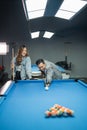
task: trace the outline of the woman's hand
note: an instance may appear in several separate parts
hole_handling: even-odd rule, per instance
[[[11,67],[12,71],[14,68],[14,64],[12,62]]]

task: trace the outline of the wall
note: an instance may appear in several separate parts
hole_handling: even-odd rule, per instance
[[[35,63],[38,58],[43,58],[51,61],[55,63],[58,61],[62,61],[65,60],[66,51],[67,49],[68,61],[68,62],[72,62],[71,78],[72,77],[87,77],[87,72],[86,74],[87,66],[87,57],[86,59],[87,51],[87,40],[86,36],[87,32],[85,32],[73,31],[72,33],[67,36],[63,37],[56,37],[52,39],[37,39],[30,41],[28,42],[30,43],[26,43],[28,48],[29,48],[29,52],[32,62],[32,64],[36,64]],[[12,43],[8,43],[9,45],[9,53],[5,56],[3,56],[3,60],[4,64],[5,67],[7,72],[9,73],[9,78],[11,74],[10,66],[10,64],[12,57],[12,45],[15,49],[15,54],[18,48],[21,44],[19,43],[14,44]],[[70,42],[70,44],[65,44],[65,42]],[[0,57],[0,65],[1,63],[1,55]]]
[[[55,63],[58,61],[62,61],[65,60],[66,51],[67,49],[68,57],[68,62],[72,62],[72,66],[71,77],[87,77],[87,72],[86,74],[87,66],[87,57],[86,59],[87,51],[87,38],[86,36],[87,32],[85,32],[73,31],[71,35],[64,37],[58,38],[58,37],[54,39],[50,40],[43,40],[45,39],[38,41],[40,40],[33,40],[30,44],[30,53],[33,65],[37,59],[40,58],[44,58],[49,60]],[[65,44],[65,42],[72,42],[69,44]]]

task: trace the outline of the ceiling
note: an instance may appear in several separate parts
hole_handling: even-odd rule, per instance
[[[63,36],[68,35],[71,30],[85,31],[87,34],[87,5],[74,17],[70,20],[70,21],[54,17],[54,16],[56,12],[60,6],[63,0],[48,0],[47,6],[45,12],[44,17],[42,17],[34,19],[27,21],[24,11],[23,4],[22,5],[22,0],[0,0],[0,41],[4,41],[17,42],[22,41],[29,42],[31,39],[30,32],[41,31],[40,37],[43,33],[45,31],[50,31],[55,33],[55,36]]]

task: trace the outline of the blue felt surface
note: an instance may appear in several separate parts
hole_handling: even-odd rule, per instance
[[[12,86],[8,94],[7,93],[7,97],[0,105],[0,130],[20,130],[18,129],[25,130],[59,130],[87,130],[87,112],[86,114],[87,106],[87,100],[86,102],[87,96],[87,88],[83,85],[80,83],[73,80],[56,80],[58,81],[53,81],[49,89],[49,91],[45,91],[44,89],[44,85],[43,81],[20,81]],[[55,117],[45,118],[44,113],[48,108],[52,107],[56,103],[74,110],[74,117]]]

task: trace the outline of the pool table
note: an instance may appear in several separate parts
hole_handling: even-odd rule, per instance
[[[32,78],[35,79],[41,79],[42,77],[41,72],[37,66],[36,64],[32,64],[31,68],[32,72]],[[69,79],[70,77],[70,71],[65,70],[65,69],[60,66],[57,66],[58,70],[61,72],[63,80],[64,79]]]
[[[12,81],[9,86],[8,88],[2,96],[1,94],[0,101],[0,130],[87,130],[87,84],[82,82],[81,80],[68,79],[66,80],[53,80],[48,91],[47,92],[44,88],[44,84],[43,80],[32,80],[18,81],[16,82]],[[74,111],[74,115],[65,117],[66,116],[54,117],[45,117],[45,111],[47,110],[55,104],[60,104],[60,105],[71,109]]]

